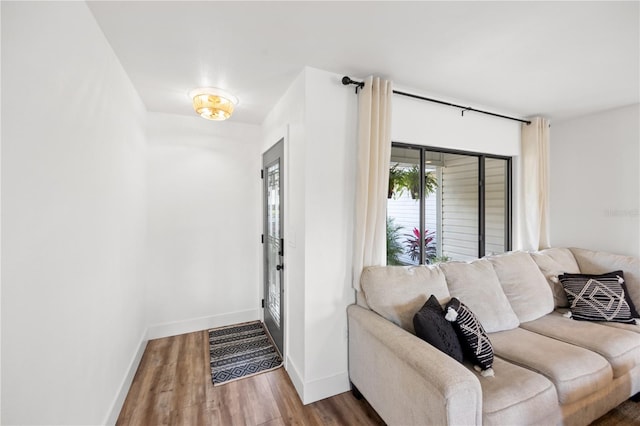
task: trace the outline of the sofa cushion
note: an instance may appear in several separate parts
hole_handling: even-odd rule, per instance
[[[554,307],[554,299],[553,294],[544,276],[529,254],[524,252],[513,252],[486,258],[491,262],[506,296],[513,310],[521,323],[537,319],[553,311]]]
[[[581,273],[578,265],[571,251],[566,248],[551,248],[529,254],[532,258],[539,268],[547,280],[548,284],[552,290],[556,307],[567,307],[569,304],[565,293],[556,276],[566,273]]]
[[[588,396],[610,384],[613,379],[612,368],[605,358],[596,353],[580,347],[535,333],[521,328],[490,334],[495,354],[499,357],[516,364],[542,374],[548,378],[555,386],[561,405],[569,404]]]
[[[361,287],[364,292],[367,303],[371,309],[383,317],[410,332],[415,334],[413,323],[414,314],[425,304],[430,295],[434,294],[441,304],[447,303],[450,297],[443,272],[436,266],[413,266],[409,267],[397,266],[373,266],[364,269],[361,278]]]
[[[491,263],[485,259],[480,259],[469,263],[465,262],[448,262],[439,265],[446,277],[446,282],[452,297],[456,297],[468,306],[479,319],[487,333],[513,329],[519,325],[519,320],[510,305]]]
[[[477,366],[482,370],[482,376],[493,376],[492,366],[493,362],[493,350],[489,339],[482,325],[470,309],[462,303],[456,298],[452,298],[445,307],[446,313],[445,317],[447,321],[451,321],[468,358]]]
[[[444,311],[435,296],[431,295],[420,310],[414,315],[413,322],[416,335],[438,349],[460,362],[463,362],[463,354],[461,345],[458,336],[451,323],[445,319]]]
[[[621,376],[640,364],[640,339],[637,334],[629,331],[603,326],[599,323],[580,321],[573,321],[564,317],[559,312],[555,312],[537,320],[521,324],[521,327],[527,330],[587,349],[599,354],[607,360],[612,367],[614,379]]]
[[[602,322],[597,324],[601,325],[622,330],[630,331],[636,333],[640,333],[640,324],[631,324],[612,322]]]
[[[573,319],[592,321],[610,321],[636,324],[632,315],[632,311],[637,316],[635,309],[627,301],[626,288],[622,286],[624,281],[622,271],[616,271],[599,275],[583,274],[563,274],[558,277],[563,286],[570,304],[570,308]]]
[[[488,380],[479,377],[482,393],[483,425],[559,424],[562,416],[558,403],[556,390],[552,383],[544,376],[496,357],[492,366],[496,376]],[[480,377],[480,373],[474,371],[471,365],[465,364],[467,368]]]
[[[570,248],[578,264],[581,273],[588,274],[601,274],[615,270],[622,270],[630,296],[635,306],[640,310],[640,258],[636,257],[613,254],[609,253],[576,248]]]

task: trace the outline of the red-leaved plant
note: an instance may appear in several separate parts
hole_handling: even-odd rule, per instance
[[[405,234],[406,238],[405,243],[407,246],[407,251],[412,261],[419,260],[421,235],[419,229],[414,227],[412,234]],[[435,233],[425,228],[424,249],[425,263],[430,263],[437,255],[437,251],[435,241]]]

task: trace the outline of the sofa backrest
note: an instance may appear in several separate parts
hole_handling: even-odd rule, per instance
[[[571,248],[570,250],[574,256],[580,269],[580,273],[587,274],[601,274],[618,270],[622,270],[624,274],[624,278],[630,296],[636,308],[640,306],[640,259],[636,257],[614,254],[605,252],[588,250],[577,248]]]
[[[552,290],[554,299],[555,307],[568,307],[569,303],[561,284],[557,279],[558,275],[565,273],[580,273],[580,269],[572,252],[566,248],[551,248],[531,253],[531,257],[537,265],[547,280],[548,284]]]
[[[535,320],[552,312],[555,308],[553,293],[540,269],[528,252],[516,251],[487,257],[487,260],[491,263],[506,296],[513,310],[521,323]]]
[[[557,276],[563,273],[599,274],[623,269],[630,296],[636,306],[640,306],[640,262],[639,258],[574,248],[551,248],[532,253],[512,252],[467,262],[447,262],[439,265],[407,266],[378,266],[365,268],[361,277],[361,290],[357,295],[358,304],[369,308],[393,323],[414,334],[413,317],[433,293],[443,306],[453,297],[457,297],[474,312],[488,333],[517,328],[521,322],[532,321],[549,313],[556,307],[568,307],[568,301]]]
[[[448,302],[450,296],[442,270],[437,266],[428,266],[377,266],[365,268],[361,277],[360,285],[368,306],[375,312],[404,329],[414,334],[413,319],[414,315],[424,304],[433,293],[441,304]]]
[[[486,259],[480,259],[470,262],[448,262],[440,265],[445,275],[450,294],[458,299],[470,308],[483,326],[486,332],[491,333],[515,328],[519,326],[519,321],[510,304],[502,288],[497,275],[491,263]]]

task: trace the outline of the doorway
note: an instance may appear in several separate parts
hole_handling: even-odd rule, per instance
[[[284,278],[284,260],[283,201],[284,163],[283,165],[284,138],[263,154],[262,170],[263,184],[263,252],[264,274],[264,298],[262,302],[264,318],[264,322],[280,353],[284,357],[283,347],[284,329],[284,311],[283,306]]]

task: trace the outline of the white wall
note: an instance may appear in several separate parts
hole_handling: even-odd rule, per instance
[[[305,289],[305,333],[307,337],[305,375],[306,386],[303,401],[308,403],[349,390],[346,307],[355,301],[352,285],[352,251],[356,169],[356,147],[357,99],[352,90],[341,85],[341,75],[306,67],[306,186],[305,195],[306,217],[305,238],[306,252]]]
[[[508,156],[520,156],[520,123],[499,118],[472,112],[467,112],[462,117],[459,109],[402,96],[393,95],[393,110],[391,136],[393,141],[443,148]],[[454,102],[441,96],[434,95],[435,98]],[[481,109],[480,105],[475,107]],[[489,106],[488,110],[493,111]]]
[[[551,242],[553,246],[570,246],[609,251],[629,255],[640,256],[640,143],[640,106],[639,104],[551,124],[551,198],[550,202],[551,216]]]
[[[305,72],[301,72],[265,119],[262,126],[263,136],[262,153],[266,151],[284,137],[284,179],[281,183],[284,190],[284,237],[285,241],[284,260],[284,323],[285,333],[284,338],[285,366],[299,394],[304,395],[305,347],[305,236],[305,149]],[[263,294],[262,284],[259,293]]]
[[[146,294],[148,309],[149,338],[161,337],[260,318],[259,302],[260,267],[262,260],[260,238],[261,231],[260,126],[231,122],[211,122],[196,116],[182,116],[149,112],[147,129],[148,149],[148,269]]]
[[[351,248],[353,233],[353,209],[355,170],[355,138],[356,98],[351,91],[341,85],[339,75],[307,67],[297,78],[263,123],[264,138],[263,152],[284,136],[285,140],[285,272],[286,327],[285,350],[287,360],[287,369],[304,403],[308,403],[349,390],[347,358],[346,307],[355,300],[351,282]]]
[[[99,424],[105,422],[122,384],[128,388],[127,374],[145,336],[142,273],[145,225],[145,176],[144,107],[84,2],[2,3],[2,336],[2,424]]]

